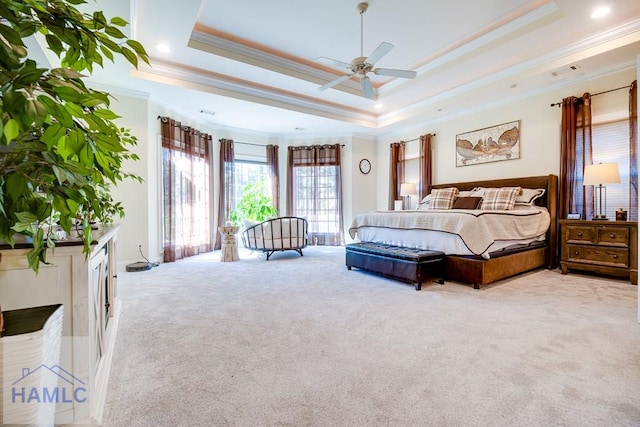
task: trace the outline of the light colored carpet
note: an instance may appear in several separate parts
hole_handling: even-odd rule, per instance
[[[640,326],[637,322],[637,288],[626,282],[544,270],[524,275],[478,291],[454,282],[424,285],[419,293],[409,285],[344,267],[344,248],[308,247],[303,258],[292,252],[275,254],[268,262],[242,251],[240,262],[218,263],[219,252],[159,266],[151,271],[119,274],[119,295],[123,303],[103,426],[407,426],[640,426]]]

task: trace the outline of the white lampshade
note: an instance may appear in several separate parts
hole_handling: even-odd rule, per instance
[[[607,184],[620,183],[620,177],[618,163],[600,163],[585,166],[584,170],[583,185],[592,185]]]
[[[410,196],[415,195],[417,194],[416,185],[415,183],[402,183],[401,185],[400,192],[400,196]]]

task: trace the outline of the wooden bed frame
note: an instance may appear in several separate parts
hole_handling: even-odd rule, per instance
[[[457,183],[441,184],[433,185],[432,188],[456,187],[460,190],[470,190],[476,187],[496,187],[519,186],[525,188],[546,188],[545,194],[535,201],[537,205],[546,207],[549,212],[551,219],[550,227],[546,234],[545,245],[537,247],[492,254],[490,259],[484,259],[477,257],[449,255],[445,256],[445,275],[446,279],[472,284],[477,289],[484,285],[498,281],[520,273],[543,267],[553,269],[557,267],[557,234],[558,220],[557,215],[558,177],[554,175],[540,176]]]

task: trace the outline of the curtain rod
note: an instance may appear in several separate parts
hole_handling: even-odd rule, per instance
[[[265,147],[267,146],[263,144],[253,143],[237,141],[234,140],[233,143],[236,144],[250,145],[253,146]],[[267,145],[269,145],[268,143]],[[275,145],[274,143],[273,145]]]
[[[261,144],[237,141],[233,140],[234,144],[241,144],[254,146],[267,147],[265,146],[270,144]],[[344,148],[345,144],[340,144],[342,148],[343,146]],[[271,144],[272,145],[277,145],[275,144]]]
[[[597,93],[593,94],[591,94],[591,97],[600,95],[616,91],[629,88],[632,86],[630,85],[626,85],[628,86],[617,87],[619,88],[612,89]],[[550,104],[551,107],[558,106],[558,107],[562,106],[562,100],[561,102],[553,103]]]
[[[402,142],[411,142],[420,140],[420,137],[418,137],[413,139],[401,141]],[[430,134],[435,137],[437,135],[434,133]]]

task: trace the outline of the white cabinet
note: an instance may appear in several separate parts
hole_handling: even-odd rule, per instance
[[[108,379],[119,314],[119,302],[117,298],[117,260],[116,256],[117,226],[104,226],[93,232],[94,244],[88,259],[83,252],[82,242],[71,240],[60,243],[47,257],[48,265],[41,265],[38,275],[29,269],[26,260],[27,249],[0,249],[0,305],[3,310],[9,310],[60,303],[64,305],[63,334],[60,367],[71,375],[70,388],[64,399],[60,398],[56,405],[56,425],[80,421],[100,424],[105,404]]]

